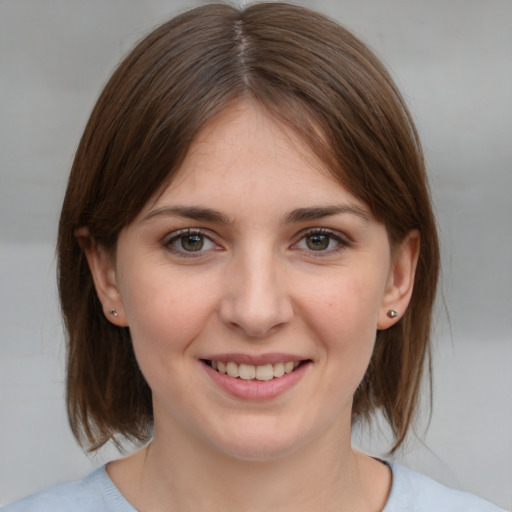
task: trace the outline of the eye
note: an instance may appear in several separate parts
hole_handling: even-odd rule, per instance
[[[316,234],[312,235],[308,235],[305,239],[305,243],[308,249],[316,251],[320,251],[327,250],[332,242],[332,238],[328,235],[324,234]]]
[[[198,255],[205,252],[220,248],[211,239],[202,232],[197,230],[185,229],[171,234],[166,240],[165,243],[166,248],[175,253],[188,257]]]
[[[340,235],[325,229],[314,229],[316,230],[311,230],[304,234],[300,240],[292,248],[310,252],[327,253],[336,252],[343,249],[350,244]]]

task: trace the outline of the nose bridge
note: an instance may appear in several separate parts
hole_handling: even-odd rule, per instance
[[[244,248],[235,258],[228,277],[230,284],[221,308],[222,319],[228,325],[242,329],[249,337],[259,337],[264,336],[277,327],[288,322],[293,314],[292,304],[286,286],[286,282],[279,256],[269,243],[263,243]]]

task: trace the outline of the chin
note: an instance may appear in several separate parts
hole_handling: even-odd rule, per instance
[[[309,437],[305,431],[294,433],[292,428],[283,424],[271,426],[259,423],[255,426],[240,425],[235,429],[225,429],[220,437],[216,439],[210,439],[211,446],[217,451],[222,453],[231,458],[242,461],[247,461],[262,462],[276,460],[287,456],[298,450],[306,444]]]
[[[254,462],[265,462],[280,459],[285,457],[297,450],[297,445],[288,443],[278,443],[273,440],[265,442],[249,442],[246,440],[239,443],[232,443],[228,446],[217,446],[216,449],[223,452],[227,457],[241,461]]]

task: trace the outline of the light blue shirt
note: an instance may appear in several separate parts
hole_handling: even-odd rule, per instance
[[[0,512],[137,512],[135,508],[127,501],[110,479],[104,465],[82,480],[54,486],[2,508]],[[387,503],[382,512],[505,512],[504,510],[474,495],[448,488],[426,476],[415,472],[396,464],[389,464],[393,474],[392,488]]]

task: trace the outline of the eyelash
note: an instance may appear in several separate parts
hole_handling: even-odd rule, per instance
[[[330,245],[332,240],[338,244],[335,247],[330,249],[316,250],[305,248],[303,250],[313,257],[324,257],[338,253],[352,246],[346,237],[341,236],[338,232],[323,228],[313,228],[301,233],[298,242],[294,243],[292,247],[297,247],[301,242],[306,240],[309,237],[328,237],[328,245]]]
[[[324,228],[312,228],[300,234],[300,238],[290,247],[296,248],[314,257],[323,257],[340,252],[351,246],[351,243],[337,232]],[[187,228],[172,233],[165,239],[163,244],[165,248],[174,254],[184,258],[194,258],[203,257],[205,252],[213,248],[203,250],[204,244],[211,244],[217,249],[220,247],[203,231],[199,229],[193,229]],[[298,245],[309,237],[326,237],[328,245],[326,249],[315,250],[308,248],[299,248]],[[184,247],[178,248],[173,244],[186,240],[187,236],[189,240],[193,237],[200,237],[202,244],[200,248],[196,251],[192,250],[186,250]],[[333,240],[338,244],[333,248],[328,248]]]
[[[180,249],[172,245],[178,242],[195,236],[200,237],[203,243],[209,243],[218,248],[218,245],[213,241],[211,237],[207,235],[201,230],[187,228],[171,233],[169,237],[164,240],[164,244],[165,248],[174,254],[184,258],[196,258],[204,256],[203,246],[202,245],[198,251],[186,251],[183,247]]]

